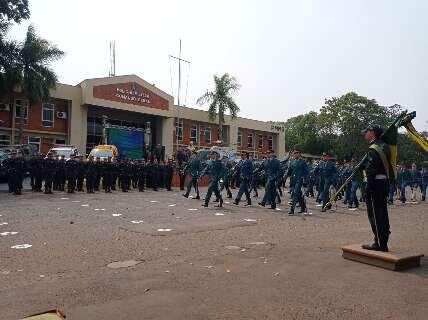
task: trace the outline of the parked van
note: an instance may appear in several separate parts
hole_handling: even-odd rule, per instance
[[[118,151],[115,145],[98,145],[93,148],[89,154],[90,158],[92,156],[95,158],[99,157],[102,160],[106,159],[110,157],[113,159],[117,158],[118,154]]]

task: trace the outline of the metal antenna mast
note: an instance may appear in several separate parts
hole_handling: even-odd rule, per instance
[[[111,77],[115,76],[116,72],[116,58],[115,45],[115,41],[110,41],[110,64],[109,77]]]
[[[181,58],[181,40],[180,38],[179,47],[179,56],[177,57],[170,55],[169,57],[177,60],[178,62],[178,86],[177,101],[179,107],[180,105],[180,100],[181,82],[181,62],[184,62],[190,65],[190,61],[188,61],[184,59]]]

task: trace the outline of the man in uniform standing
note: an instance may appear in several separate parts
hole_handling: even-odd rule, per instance
[[[75,159],[75,155],[71,155],[69,160],[67,161],[65,165],[65,169],[67,180],[67,192],[69,193],[73,193],[75,192],[77,176],[77,172],[79,164]]]
[[[85,166],[84,157],[82,156],[80,156],[76,159],[78,159],[77,176],[77,191],[79,192],[83,192],[83,185],[85,177]]]
[[[243,194],[245,194],[248,206],[251,205],[251,199],[249,189],[249,185],[252,179],[253,169],[253,165],[251,160],[249,160],[249,153],[244,151],[241,155],[242,159],[238,165],[241,167],[240,170],[240,181],[241,181],[238,193],[236,198],[234,202],[235,205],[238,205],[240,201]]]
[[[43,172],[45,180],[45,194],[52,194],[52,190],[58,162],[54,159],[52,154],[48,154],[48,158],[43,160]]]
[[[172,191],[171,187],[172,183],[173,174],[174,170],[172,162],[172,159],[168,159],[168,160],[164,166],[163,174],[164,180],[164,187],[165,187],[167,191]]]
[[[368,216],[374,236],[374,243],[362,246],[363,249],[388,252],[388,241],[390,233],[390,229],[387,205],[387,198],[389,185],[388,180],[393,173],[390,161],[390,150],[388,145],[383,142],[380,138],[384,130],[378,125],[372,124],[367,127],[363,132],[365,140],[370,144],[368,152],[368,158],[365,169],[367,180],[367,191],[366,200]]]

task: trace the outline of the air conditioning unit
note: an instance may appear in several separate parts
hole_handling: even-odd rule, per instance
[[[67,119],[67,113],[65,112],[57,112],[56,114],[58,119]]]
[[[10,111],[11,109],[11,107],[9,103],[6,103],[0,102],[0,111]]]

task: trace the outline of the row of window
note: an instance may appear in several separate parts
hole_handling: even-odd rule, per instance
[[[247,147],[252,148],[254,147],[254,134],[251,132],[249,132],[247,138]],[[258,137],[258,149],[263,149],[264,145],[264,136],[259,134]],[[237,144],[238,146],[242,146],[242,139],[243,135],[242,134],[242,130],[238,130]],[[268,149],[271,150],[273,149],[273,136],[270,135],[267,137],[268,141]]]
[[[210,144],[212,140],[212,131],[211,127],[202,127],[201,126],[200,131],[203,136],[204,141],[206,144]],[[181,118],[180,120],[176,120],[176,139],[179,143],[183,141],[183,121]],[[198,141],[198,126],[193,124],[190,128],[190,139],[193,143],[197,143]]]
[[[38,136],[23,137],[23,141],[19,141],[19,137],[15,135],[13,143],[11,140],[11,136],[7,134],[0,134],[0,145],[21,144],[28,144],[36,146],[38,151],[40,152],[41,148],[42,141],[42,137]],[[66,144],[66,140],[64,139],[43,138],[43,142],[47,144],[53,144],[62,145]]]
[[[19,124],[28,124],[28,112],[29,106],[27,100],[20,99],[16,99],[15,102],[16,113],[15,118],[15,122]],[[42,126],[48,128],[54,128],[54,120],[55,108],[54,104],[50,103],[42,103]]]

